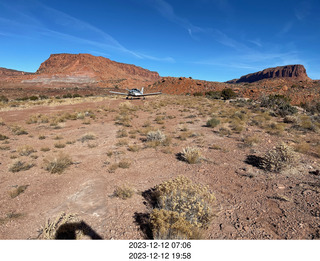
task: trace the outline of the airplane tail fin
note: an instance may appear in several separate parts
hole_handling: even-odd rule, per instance
[[[142,95],[144,91],[144,87],[142,87],[141,91]]]

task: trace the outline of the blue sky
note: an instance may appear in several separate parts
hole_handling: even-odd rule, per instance
[[[150,70],[157,71],[162,76],[190,77],[212,81],[225,81],[266,68],[290,64],[302,64],[306,67],[308,75],[313,79],[320,79],[320,0],[263,0],[111,0],[93,0],[89,1],[73,0],[0,0],[0,67],[33,72],[53,53],[88,53],[99,56],[103,56],[115,61],[137,65]]]

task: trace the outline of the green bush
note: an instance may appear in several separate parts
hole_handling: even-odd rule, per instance
[[[227,88],[223,90],[222,89],[221,95],[223,99],[228,100],[236,97],[237,95],[231,88]]]
[[[0,97],[0,102],[7,103],[9,100],[6,96],[2,95]]]
[[[206,97],[212,99],[221,99],[222,97],[222,92],[220,91],[209,91],[205,93]]]
[[[220,120],[219,120],[214,117],[213,117],[207,121],[206,126],[209,127],[213,128],[220,124]]]
[[[203,93],[201,92],[197,92],[193,93],[193,96],[198,97],[204,96],[203,95]]]
[[[81,98],[82,96],[80,94],[76,93],[74,95],[73,93],[73,98]]]
[[[267,96],[263,95],[260,99],[260,105],[261,107],[265,107],[270,109],[278,116],[284,117],[288,115],[292,115],[296,113],[297,113],[297,109],[294,107],[290,105],[290,104],[291,99],[283,95],[274,94],[276,95],[271,95]]]
[[[72,98],[73,97],[71,93],[66,93],[68,94],[64,94],[63,97],[64,98]]]
[[[34,101],[38,100],[40,98],[37,96],[31,96],[30,95],[29,100]]]

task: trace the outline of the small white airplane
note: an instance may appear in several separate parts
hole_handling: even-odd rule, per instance
[[[110,91],[110,93],[121,95],[125,95],[127,96],[126,99],[128,99],[130,95],[131,99],[133,99],[133,97],[143,97],[145,100],[145,96],[158,95],[162,94],[162,92],[160,92],[144,94],[144,88],[143,86],[140,92],[140,90],[135,88],[133,89],[127,89],[128,93],[123,93]]]

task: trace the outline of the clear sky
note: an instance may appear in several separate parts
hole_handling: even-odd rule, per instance
[[[213,81],[225,81],[266,68],[290,64],[302,64],[306,67],[308,75],[313,79],[320,79],[320,0],[314,0],[155,0],[92,0],[88,1],[74,0],[0,0],[0,67],[35,72],[43,61],[53,53],[87,53],[108,58],[115,61],[137,65],[150,70],[156,71],[162,76],[181,76]]]

